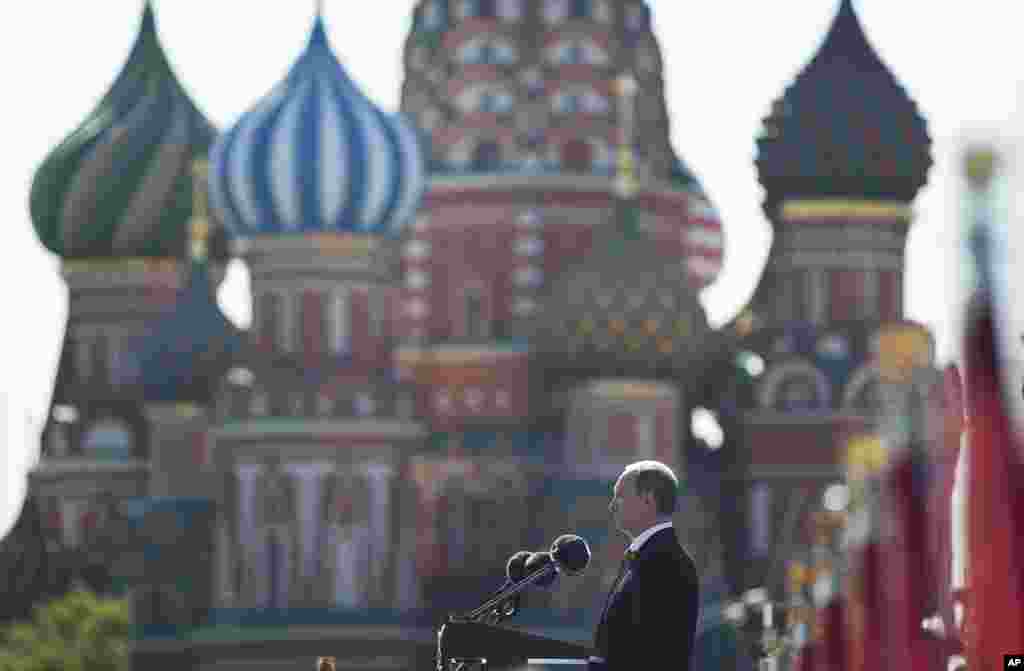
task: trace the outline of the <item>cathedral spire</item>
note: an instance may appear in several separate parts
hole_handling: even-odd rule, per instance
[[[190,256],[195,263],[203,263],[207,260],[209,232],[208,205],[206,187],[209,169],[209,163],[204,158],[194,161],[192,168],[193,178],[193,215],[190,225]]]
[[[619,134],[616,179],[616,192],[622,199],[630,199],[635,196],[637,189],[635,172],[633,142],[635,118],[635,100],[638,88],[636,81],[630,74],[622,74],[615,82],[615,92],[618,98],[619,118]]]

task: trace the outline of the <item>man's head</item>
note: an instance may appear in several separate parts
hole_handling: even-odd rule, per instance
[[[675,510],[678,485],[678,480],[670,468],[661,462],[649,460],[632,463],[626,468],[615,483],[612,500],[609,506],[616,528],[633,538],[660,521],[668,520]]]

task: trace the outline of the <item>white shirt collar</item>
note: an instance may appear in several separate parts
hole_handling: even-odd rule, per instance
[[[631,543],[628,549],[634,552],[638,552],[643,545],[652,535],[661,530],[674,526],[670,520],[666,522],[663,522],[650,527],[637,536]]]

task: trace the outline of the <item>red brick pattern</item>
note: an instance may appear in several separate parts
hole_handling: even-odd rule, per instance
[[[901,272],[897,270],[886,270],[879,273],[879,308],[881,321],[896,321],[902,317],[902,283]]]
[[[607,430],[607,438],[605,452],[610,455],[617,454],[627,455],[635,453],[637,446],[637,419],[632,413],[621,412],[612,414],[608,419]]]
[[[859,317],[860,306],[864,300],[864,272],[852,270],[834,270],[829,272],[829,290],[831,315],[833,320],[838,321],[855,319]]]
[[[675,438],[675,426],[676,420],[674,408],[667,406],[658,408],[655,415],[655,458],[667,464],[672,464],[675,460],[676,443]]]

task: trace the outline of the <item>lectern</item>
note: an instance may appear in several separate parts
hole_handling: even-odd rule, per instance
[[[567,671],[585,668],[588,652],[585,646],[527,633],[506,627],[461,619],[452,617],[438,630],[437,671],[448,671],[485,669],[489,671],[508,671],[535,668],[545,668],[550,665],[556,665]]]

